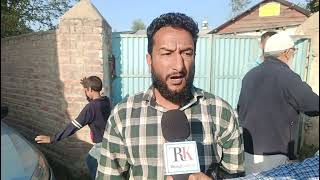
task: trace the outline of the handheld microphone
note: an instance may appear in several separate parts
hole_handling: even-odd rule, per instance
[[[174,110],[170,110],[164,113],[162,117],[161,122],[162,133],[164,137],[168,142],[164,144],[164,159],[165,165],[166,175],[173,175],[174,180],[187,180],[190,173],[195,173],[200,172],[199,160],[198,155],[196,141],[186,141],[190,134],[190,126],[188,120],[186,116],[182,111],[176,109]]]

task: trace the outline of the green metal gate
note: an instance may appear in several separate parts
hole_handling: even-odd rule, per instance
[[[249,69],[245,68],[252,63],[260,56],[259,42],[257,37],[247,36],[232,36],[210,35],[204,35],[199,37],[197,44],[196,57],[196,68],[194,84],[196,86],[221,97],[231,104],[235,108],[237,103],[240,91],[242,78]],[[125,97],[144,90],[148,88],[151,84],[150,72],[146,62],[147,44],[147,39],[146,35],[125,34],[117,33],[113,33],[112,44],[112,50],[116,60],[116,75],[112,84],[112,98],[114,105]],[[307,76],[308,59],[310,39],[299,37],[295,37],[298,50],[294,60],[293,70],[300,75],[302,79],[306,80]]]

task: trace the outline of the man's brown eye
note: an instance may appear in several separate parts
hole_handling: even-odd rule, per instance
[[[187,56],[192,56],[194,54],[191,52],[184,52],[183,54]]]

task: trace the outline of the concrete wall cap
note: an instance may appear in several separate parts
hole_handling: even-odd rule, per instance
[[[60,20],[65,19],[85,19],[100,20],[104,20],[103,16],[100,14],[96,7],[92,4],[90,0],[81,0],[70,9],[62,16],[61,15]]]

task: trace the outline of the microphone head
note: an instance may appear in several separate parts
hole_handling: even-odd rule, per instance
[[[181,111],[177,109],[173,109],[175,110],[170,110],[164,113],[162,117],[161,122],[162,133],[165,139],[170,142],[183,141],[189,137],[190,133],[190,128],[188,120],[184,112]]]

